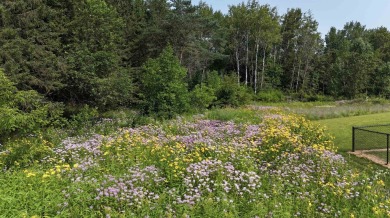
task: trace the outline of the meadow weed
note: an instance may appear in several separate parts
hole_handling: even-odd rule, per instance
[[[237,114],[236,122],[228,121],[218,112],[195,116],[191,119],[181,118],[157,124],[150,124],[134,128],[126,127],[107,134],[90,134],[84,137],[70,137],[63,140],[60,144],[47,146],[50,152],[45,152],[33,157],[32,161],[9,170],[5,162],[14,151],[12,147],[8,147],[0,154],[0,163],[3,169],[3,173],[0,178],[1,197],[0,210],[3,216],[20,217],[78,217],[83,216],[96,217],[281,217],[382,217],[390,215],[390,203],[388,190],[386,186],[388,175],[387,171],[362,172],[350,167],[344,157],[336,153],[331,137],[326,134],[324,129],[299,116],[285,113],[272,107],[246,107],[239,111],[227,110],[227,117]],[[245,116],[249,117],[249,122],[242,121]]]

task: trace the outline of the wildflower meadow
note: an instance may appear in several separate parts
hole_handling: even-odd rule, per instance
[[[0,163],[3,170],[0,180],[0,217],[7,217],[271,217],[383,217],[390,216],[390,194],[385,184],[389,172],[380,170],[363,172],[351,167],[343,156],[337,153],[331,137],[326,134],[324,129],[297,115],[286,114],[271,107],[253,107],[244,109],[255,116],[260,122],[239,122],[214,120],[202,115],[132,128],[122,128],[110,134],[92,134],[76,137],[68,137],[57,144],[46,141],[36,136],[19,143],[24,145],[35,142],[41,146],[42,151],[34,152],[35,156],[23,155],[23,161],[14,157],[22,150],[14,145],[5,146],[0,155]]]

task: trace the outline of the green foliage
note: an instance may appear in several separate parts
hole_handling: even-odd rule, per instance
[[[80,135],[88,133],[89,131],[93,126],[98,117],[99,114],[97,109],[89,106],[87,105],[82,106],[84,107],[78,108],[74,108],[75,111],[72,112],[71,118],[69,122],[69,126],[73,133],[72,134],[76,135]]]
[[[74,115],[72,115],[72,119],[71,120],[79,125],[83,125],[83,123],[87,123],[96,118],[97,118],[98,114],[98,112],[96,108],[91,108],[90,106],[86,105],[85,105]]]
[[[90,104],[98,106],[100,110],[105,110],[120,107],[129,107],[133,105],[136,101],[134,96],[135,92],[135,86],[129,72],[117,72],[116,74],[106,78],[102,78],[96,79],[96,86],[93,90],[94,100],[95,101]]]
[[[224,76],[221,86],[216,92],[217,99],[215,103],[215,105],[220,106],[231,106],[235,107],[246,104],[247,103],[251,100],[252,100],[252,96],[247,88],[237,83],[237,78],[234,74],[229,76]]]
[[[291,94],[291,98],[297,101],[308,102],[327,102],[334,101],[334,99],[332,96],[319,94],[314,93],[310,92],[306,92],[300,91],[301,92],[293,93]]]
[[[222,84],[222,80],[221,76],[219,76],[217,71],[211,71],[207,76],[206,82],[207,86],[215,90],[217,90],[221,88]]]
[[[195,87],[191,92],[190,94],[191,104],[194,110],[201,111],[210,107],[211,105],[217,98],[215,95],[215,90],[212,88],[202,84],[199,84],[195,86]]]
[[[285,96],[284,96],[283,92],[282,92],[278,90],[264,90],[266,91],[261,91],[257,94],[256,99],[260,101],[271,102],[281,102],[285,100]]]
[[[171,118],[175,115],[185,112],[189,109],[189,97],[187,87],[187,85],[184,80],[186,75],[186,70],[180,64],[179,60],[174,55],[172,47],[167,47],[160,55],[158,58],[149,60],[143,67],[143,72],[141,76],[142,92],[145,111],[150,114],[154,114],[160,117]]]
[[[29,4],[22,0],[12,1],[6,0],[1,3],[0,46],[2,51],[0,64],[5,68],[9,77],[20,90],[36,90],[51,100],[62,101],[68,104],[88,104],[101,110],[108,110],[121,106],[129,107],[138,104],[134,96],[143,95],[136,92],[136,88],[142,81],[133,79],[130,72],[145,64],[146,60],[157,57],[168,43],[172,45],[175,55],[180,58],[180,64],[186,68],[189,81],[200,78],[197,84],[191,84],[191,88],[203,83],[210,87],[204,79],[211,70],[222,72],[237,70],[237,76],[257,92],[257,85],[260,90],[270,88],[277,89],[282,88],[289,92],[309,91],[315,95],[321,87],[321,93],[352,97],[366,91],[374,95],[387,96],[386,80],[382,83],[378,81],[386,75],[386,69],[379,67],[388,61],[388,30],[384,28],[366,31],[363,25],[351,23],[347,24],[343,30],[329,35],[325,49],[321,45],[317,29],[318,25],[310,13],[305,13],[299,9],[290,10],[283,16],[283,23],[279,23],[280,17],[276,12],[276,8],[253,1],[230,7],[229,14],[225,17],[219,12],[215,12],[205,3],[196,6],[187,1],[159,1],[147,2],[139,0],[133,1],[115,0],[61,1],[35,1]],[[201,100],[201,93],[196,88],[197,98]],[[333,78],[329,82],[322,78]],[[210,100],[205,99],[206,106]]]
[[[41,133],[36,134],[38,135],[31,135],[27,137],[15,140],[11,140],[5,143],[5,145],[1,147],[1,152],[4,155],[0,155],[0,167],[3,169],[22,169],[33,165],[38,163],[45,157],[52,154],[52,149],[54,148],[54,144],[44,139]]]
[[[68,40],[64,48],[66,53],[66,59],[69,70],[66,75],[64,83],[67,85],[57,94],[61,99],[78,104],[87,104],[98,107],[101,111],[121,106],[129,106],[133,100],[133,92],[134,86],[130,74],[130,70],[125,70],[122,65],[121,58],[122,53],[120,49],[123,39],[123,34],[122,30],[124,26],[123,20],[112,6],[108,5],[104,0],[89,0],[85,1],[74,2],[74,6],[78,8],[77,10],[72,9],[74,15],[69,23],[67,23],[67,28],[69,32],[67,36]]]
[[[18,113],[16,109],[14,109],[7,107],[0,107],[0,132],[2,136],[2,137],[7,136],[12,132],[16,131],[18,128],[19,127],[18,122],[20,118]]]
[[[0,67],[0,106],[3,106],[7,104],[11,101],[13,96],[16,91],[16,88],[12,82],[7,78],[3,72],[3,71]]]
[[[283,72],[280,78],[283,87],[287,90],[294,92],[302,91],[305,92],[313,88],[311,82],[316,75],[316,65],[319,56],[318,53],[322,51],[323,43],[319,32],[317,31],[318,23],[310,12],[304,12],[299,8],[288,10],[287,13],[283,15],[281,27],[282,31],[282,41],[280,45],[282,50],[281,61]]]
[[[307,101],[311,101],[311,102],[315,101],[320,102],[327,102],[334,101],[334,98],[332,96],[328,96],[320,94],[313,94],[307,97]]]
[[[390,98],[390,62],[386,62],[379,66],[378,67],[374,72],[370,80],[370,85],[369,85],[371,93],[374,95],[383,97],[388,98]]]
[[[103,0],[73,1],[35,1],[28,5],[24,0],[12,1],[5,0],[1,5],[0,15],[1,19],[0,38],[0,64],[6,71],[8,76],[20,90],[35,90],[44,95],[47,99],[81,105],[87,103],[103,110],[120,106],[130,105],[133,100],[133,85],[129,73],[125,72],[121,58],[123,53],[120,48],[123,43],[123,20],[112,6],[108,4]]]
[[[267,78],[265,64],[268,58],[273,52],[273,48],[276,44],[280,43],[281,35],[279,20],[276,9],[268,5],[260,5],[258,1],[248,1],[245,5],[244,1],[238,5],[229,6],[229,16],[226,17],[226,21],[228,28],[229,38],[229,48],[234,54],[234,58],[237,75],[237,77],[244,79],[245,77],[245,84],[250,86],[257,92],[258,89],[262,89],[265,87]],[[239,69],[245,69],[245,75],[243,75],[243,70]],[[263,66],[260,72],[261,64]]]
[[[347,98],[355,98],[362,94],[372,94],[369,92],[374,92],[377,96],[378,92],[383,92],[383,81],[388,80],[386,73],[379,69],[381,60],[376,56],[374,48],[366,37],[367,31],[363,25],[358,22],[350,22],[345,25],[343,29],[337,31],[333,27],[325,38],[327,44],[325,65],[328,70],[326,77],[330,78],[330,80],[325,80],[325,83],[328,87],[327,91],[335,97],[339,96],[343,96]]]
[[[281,81],[282,79],[283,72],[282,65],[277,63],[275,63],[271,60],[269,60],[267,64],[269,67],[266,71],[267,81],[266,79],[267,85],[266,83],[266,88],[279,89],[282,87]]]
[[[3,131],[7,133],[29,131],[54,122],[38,118],[46,113],[54,117],[59,116],[61,105],[48,104],[45,100],[81,107],[86,104],[101,111],[113,110],[119,107],[140,108],[146,113],[162,117],[171,117],[189,110],[189,105],[198,110],[215,106],[236,106],[244,104],[251,98],[251,89],[259,95],[252,97],[263,101],[280,101],[281,96],[279,90],[303,101],[324,101],[342,98],[373,97],[390,98],[390,31],[384,27],[369,30],[359,22],[349,22],[341,29],[331,28],[323,42],[317,30],[318,24],[311,13],[296,8],[279,15],[276,8],[254,0],[230,6],[227,15],[215,11],[203,1],[196,6],[189,1],[100,0],[66,1],[49,1],[3,0],[0,4],[0,67],[5,69],[8,80],[0,79],[0,103],[3,119]],[[237,81],[219,76],[233,71]],[[169,55],[165,54],[167,45],[172,47]],[[44,99],[30,90],[43,94]],[[184,81],[189,82],[190,94]],[[161,54],[166,56],[165,64]],[[28,118],[20,113],[30,114]],[[246,86],[238,86],[239,81]]]
[[[222,86],[222,80],[217,71],[214,71],[207,73],[207,75],[204,83],[197,84],[191,92],[190,95],[192,110],[194,111],[198,111],[198,112],[216,105],[217,100],[218,102],[217,94],[218,90],[220,90]]]
[[[136,127],[142,125],[146,125],[152,122],[154,120],[150,117],[148,117],[139,113],[138,111],[132,110],[125,108],[120,108],[112,111],[108,111],[100,115],[100,117],[103,121],[106,120],[111,122],[112,130],[117,132],[117,128],[132,127]]]
[[[63,61],[60,57],[61,53],[60,40],[65,31],[63,27],[65,22],[68,20],[64,15],[63,11],[57,6],[63,6],[61,2],[45,1],[36,1],[27,3],[23,0],[12,1],[6,0],[1,2],[0,17],[1,22],[0,35],[0,66],[6,70],[8,76],[16,85],[20,89],[26,90],[33,89],[42,94],[49,95],[57,91],[63,87],[61,79],[65,69]]]
[[[27,134],[38,131],[42,128],[48,127],[53,125],[58,126],[63,124],[63,120],[61,118],[63,110],[62,104],[49,102],[45,101],[43,97],[35,91],[18,91],[0,69],[0,76],[2,88],[0,90],[0,134],[3,139],[15,133],[22,134]]]
[[[389,100],[385,98],[381,97],[371,97],[373,98],[369,98],[367,101],[375,105],[376,104],[385,105],[389,103]]]

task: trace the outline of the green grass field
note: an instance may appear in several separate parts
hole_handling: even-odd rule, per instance
[[[382,124],[390,124],[390,112],[385,112],[387,113],[382,113],[366,115],[358,116],[347,117],[328,119],[313,121],[314,123],[322,125],[327,127],[329,133],[335,137],[334,141],[336,146],[340,149],[338,150],[342,152],[350,151],[352,147],[351,142],[352,144],[352,126],[360,126]]]

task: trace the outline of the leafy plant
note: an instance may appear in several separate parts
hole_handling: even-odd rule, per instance
[[[235,107],[246,104],[247,103],[252,99],[252,97],[247,88],[237,83],[237,79],[235,75],[231,75],[229,76],[225,76],[220,87],[216,92],[217,98],[215,105],[220,106],[231,106]]]
[[[0,91],[0,134],[4,139],[12,134],[27,134],[36,132],[43,128],[55,125],[57,126],[63,124],[63,119],[61,118],[63,111],[63,104],[48,102],[39,94],[35,91],[31,90],[29,91],[18,91],[5,75],[1,69],[0,71],[1,86]]]
[[[341,217],[361,216],[366,217],[385,217],[390,211],[388,197],[389,172],[371,169],[363,170],[352,168],[347,159],[336,153],[331,139],[323,129],[299,116],[284,113],[273,108],[256,106],[240,110],[229,109],[229,113],[234,117],[240,116],[239,122],[204,119],[204,116],[196,116],[188,120],[184,118],[162,122],[158,125],[149,125],[136,128],[125,128],[106,137],[98,134],[81,137],[66,138],[55,146],[47,142],[38,134],[5,145],[5,152],[0,152],[0,161],[4,171],[0,176],[0,193],[0,211],[8,217],[56,216],[63,217],[81,216],[86,217],[187,217],[256,217],[278,216],[283,217],[299,216],[306,217]],[[225,109],[218,109],[222,115]],[[255,116],[261,120],[255,121]]]
[[[142,94],[144,102],[143,104],[145,111],[150,114],[154,114],[160,117],[167,118],[171,118],[175,115],[185,112],[189,109],[189,97],[187,88],[187,84],[184,80],[186,75],[186,70],[181,66],[179,61],[175,56],[172,47],[169,46],[162,52],[158,58],[149,60],[143,67],[143,73],[141,77],[142,90]]]
[[[197,84],[190,94],[191,101],[191,105],[195,108],[193,109],[196,110],[201,111],[201,110],[209,108],[213,101],[214,101],[218,98],[215,95],[215,90],[212,88],[203,84]]]
[[[283,93],[279,90],[264,90],[266,91],[261,91],[257,94],[256,99],[260,101],[271,102],[281,102],[285,100],[285,97]]]
[[[40,132],[36,135],[32,134],[27,137],[9,141],[1,148],[0,163],[0,167],[4,169],[17,168],[23,168],[31,166],[39,162],[45,157],[49,155],[53,152],[54,144],[44,139],[43,135]]]

